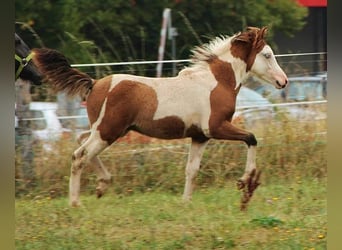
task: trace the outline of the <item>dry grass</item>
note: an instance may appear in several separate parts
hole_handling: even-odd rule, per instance
[[[76,209],[69,208],[67,198],[71,155],[77,146],[74,139],[55,141],[54,152],[45,152],[37,144],[34,161],[36,176],[34,187],[27,188],[20,177],[22,162],[17,156],[16,241],[16,249],[268,249],[326,249],[327,218],[326,197],[326,181],[327,171],[326,148],[326,121],[303,123],[278,117],[278,122],[265,126],[260,130],[254,131],[258,139],[257,167],[263,171],[261,185],[256,191],[246,213],[239,212],[240,193],[235,186],[235,180],[240,177],[244,169],[246,158],[246,145],[237,142],[211,141],[205,151],[192,204],[183,204],[180,199],[184,183],[184,172],[189,144],[189,140],[164,141],[131,136],[128,141],[122,140],[101,154],[101,158],[113,176],[113,183],[104,197],[99,200],[95,198],[96,175],[91,167],[86,168],[82,176],[81,199],[83,207]]]
[[[113,176],[112,188],[118,193],[144,192],[154,190],[164,190],[178,193],[182,192],[184,181],[184,173],[190,141],[189,139],[179,140],[162,140],[152,139],[132,133],[101,153],[100,157]],[[326,131],[326,121],[310,122],[303,123],[287,119],[283,117],[278,117],[279,122],[265,126],[260,130],[254,131],[258,139],[257,167],[262,170],[262,182],[266,183],[273,179],[292,180],[298,176],[310,176],[320,178],[325,177],[327,173],[326,146],[326,134],[320,132]],[[68,138],[53,143],[54,150],[47,152],[38,145],[35,150],[34,165],[36,176],[36,188],[30,191],[40,195],[67,195],[71,158],[72,153],[78,146],[74,138]],[[243,174],[246,158],[246,146],[240,142],[211,140],[204,153],[200,172],[197,178],[197,185],[205,187],[212,185],[218,186],[223,185],[229,180],[235,180]],[[82,193],[93,194],[96,184],[96,176],[94,170],[88,166],[84,171],[82,177]],[[17,192],[20,197],[21,191],[25,191],[25,186],[19,177],[23,166],[19,156],[17,158],[17,175],[18,179]]]

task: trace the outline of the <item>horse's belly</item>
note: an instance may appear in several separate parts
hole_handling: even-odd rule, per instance
[[[148,136],[163,139],[179,139],[189,137],[199,140],[204,140],[208,138],[208,134],[207,133],[208,129],[201,127],[199,120],[195,119],[190,122],[191,120],[185,121],[181,118],[177,116],[173,115],[174,116],[169,116],[162,118],[154,120],[143,121],[135,125],[132,129],[137,131]]]
[[[185,132],[186,128],[185,124],[179,117],[173,116],[170,116],[155,120],[142,121],[136,124],[133,129],[139,132],[148,136],[163,139],[175,139],[184,138],[185,136]]]

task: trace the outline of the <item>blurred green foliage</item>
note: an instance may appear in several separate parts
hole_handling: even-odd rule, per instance
[[[308,12],[307,8],[299,6],[295,0],[261,0],[257,1],[245,0],[165,0],[158,1],[146,0],[103,0],[99,1],[87,0],[45,0],[39,1],[31,0],[23,1],[15,0],[15,9],[16,32],[21,34],[30,47],[47,47],[59,50],[69,58],[72,63],[81,63],[115,61],[148,60],[155,60],[157,59],[163,8],[171,8],[173,26],[177,28],[178,34],[177,39],[177,58],[188,58],[191,48],[207,41],[211,38],[222,34],[231,35],[242,30],[247,26],[270,26],[269,39],[272,44],[273,31],[282,32],[290,36],[303,27]],[[170,59],[171,43],[167,42],[165,59]]]

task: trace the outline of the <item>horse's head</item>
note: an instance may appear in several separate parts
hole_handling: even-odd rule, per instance
[[[29,48],[23,40],[15,33],[15,77],[16,81],[19,77],[20,78],[24,80],[28,80],[35,84],[41,84],[42,77],[40,73],[31,60],[33,55],[30,50]]]
[[[260,78],[274,85],[277,89],[283,88],[287,85],[288,79],[286,75],[283,71],[278,64],[274,54],[270,46],[265,42],[264,38],[267,31],[267,27],[259,28],[250,27],[245,31],[238,34],[233,38],[232,43],[232,53],[234,53],[239,57],[246,62],[247,66],[246,70]]]

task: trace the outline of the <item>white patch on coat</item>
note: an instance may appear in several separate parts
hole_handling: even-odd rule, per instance
[[[256,168],[256,146],[251,146],[248,148],[247,155],[247,159],[245,171],[247,173],[251,173],[252,170]]]
[[[95,151],[103,147],[103,143],[109,144],[107,142],[101,139],[100,131],[97,129],[100,124],[101,124],[102,120],[105,115],[106,106],[107,102],[107,98],[106,97],[103,103],[98,117],[96,121],[92,124],[91,129],[90,128],[91,133],[88,139],[83,145],[84,146],[85,146],[88,151],[88,152]],[[87,142],[92,141],[96,139],[99,143],[99,147],[96,147],[96,145],[90,147],[92,147],[93,148],[88,148],[88,146]]]
[[[277,85],[276,82],[277,81],[282,85],[286,85],[287,81],[287,77],[286,75],[279,65],[271,48],[269,45],[265,45],[263,49],[256,55],[255,61],[251,68],[251,73],[271,84],[278,88],[281,87]]]
[[[217,81],[210,71],[208,66],[207,70],[197,72],[189,68],[183,69],[177,77],[154,78],[121,74],[113,75],[113,78],[109,92],[119,83],[125,80],[130,80],[145,84],[153,89],[156,94],[158,103],[156,111],[154,115],[153,120],[161,119],[170,116],[176,116],[183,120],[187,129],[192,125],[195,125],[203,130],[205,134],[209,136],[209,119],[211,111],[210,100],[210,94],[217,84]],[[101,115],[99,117],[100,120]]]
[[[248,78],[249,74],[249,72],[246,73],[247,64],[242,60],[240,58],[236,58],[229,54],[231,57],[231,58],[227,58],[227,56],[223,57],[219,57],[219,59],[223,61],[228,62],[231,64],[234,74],[236,82],[235,89],[239,88],[242,83]],[[231,59],[232,57],[234,59]]]
[[[209,120],[211,111],[210,98],[210,94],[217,84],[216,80],[210,72],[205,72],[205,74],[201,73],[195,73],[181,74],[174,79],[172,83],[159,84],[154,86],[154,90],[156,91],[158,102],[158,106],[153,118],[155,120],[170,116],[176,116],[182,119],[185,124],[185,128],[189,128],[191,125],[195,125],[200,128],[207,134],[209,130]]]
[[[99,115],[97,119],[92,125],[91,130],[92,132],[97,129],[98,126],[100,125],[105,114],[105,112],[107,101],[107,97],[106,97],[101,107],[101,109]]]

